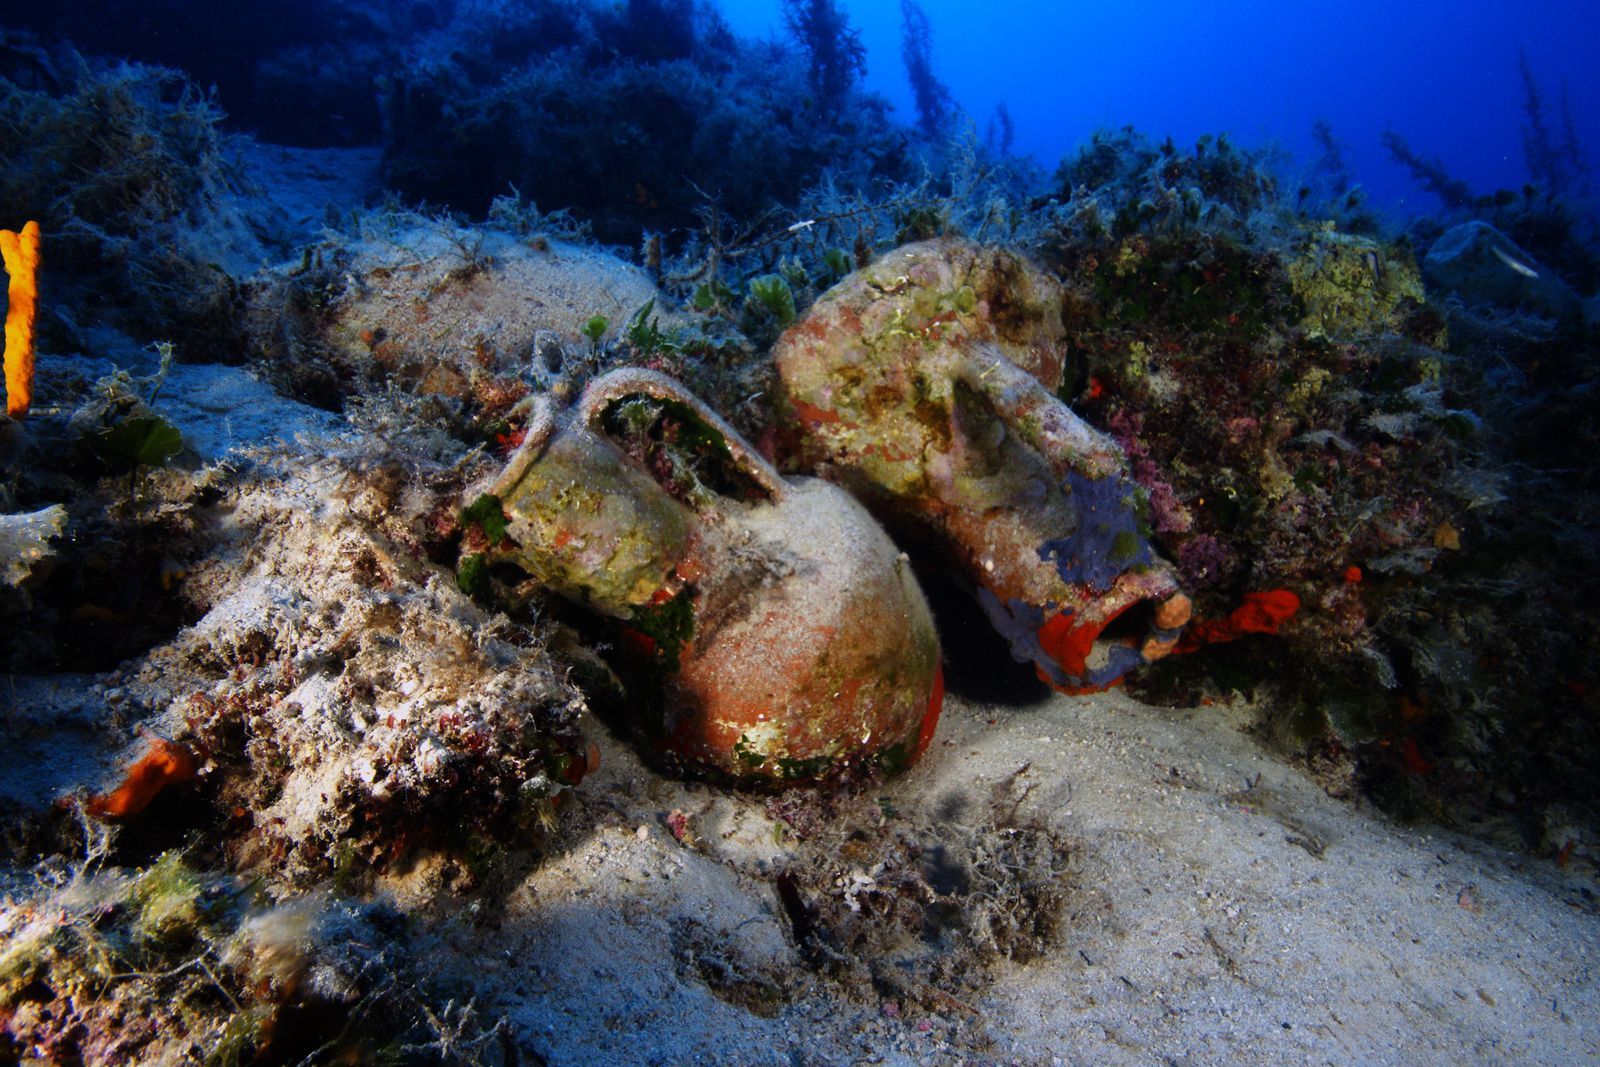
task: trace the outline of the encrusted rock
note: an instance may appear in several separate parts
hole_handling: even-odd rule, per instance
[[[0,582],[10,586],[19,586],[48,564],[53,554],[51,540],[64,535],[67,516],[66,508],[58,504],[29,513],[0,516]]]
[[[1423,268],[1428,281],[1437,288],[1457,294],[1467,305],[1525,309],[1549,318],[1566,319],[1582,315],[1582,302],[1564,281],[1497,230],[1483,222],[1473,221],[1451,228],[1436,241],[1424,259]]]
[[[1405,248],[1358,235],[1341,233],[1329,227],[1309,230],[1297,237],[1292,244],[1293,256],[1286,259],[1289,283],[1305,308],[1301,323],[1311,335],[1339,340],[1378,334],[1405,334],[1407,317],[1426,305],[1426,296],[1416,262]],[[1428,339],[1442,346],[1443,334]]]

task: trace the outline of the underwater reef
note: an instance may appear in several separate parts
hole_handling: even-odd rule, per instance
[[[1548,523],[1557,511],[1593,507],[1564,442],[1536,412],[1553,403],[1573,417],[1561,434],[1592,435],[1593,326],[1576,300],[1545,297],[1559,277],[1484,221],[1445,230],[1421,256],[1414,239],[1343,233],[1331,222],[1270,211],[1275,184],[1249,153],[1207,138],[1187,152],[1124,132],[1099,139],[1058,170],[1060,228],[1045,238],[1044,259],[1063,279],[1076,404],[1121,441],[1150,497],[1151,521],[1203,616],[1224,616],[1253,592],[1287,589],[1301,605],[1270,642],[1214,650],[1196,661],[1178,657],[1139,679],[1151,699],[1192,701],[1209,686],[1273,683],[1291,698],[1267,729],[1334,760],[1352,757],[1362,783],[1401,807],[1470,820],[1514,796],[1548,812],[1574,800],[1593,752],[1592,685],[1581,648],[1592,611],[1574,586],[1543,582],[1531,572],[1585,573],[1584,551]],[[1492,286],[1465,261],[1473,237],[1496,241]],[[1511,362],[1500,342],[1526,329],[1540,356]],[[1547,789],[1565,779],[1564,802]],[[1560,382],[1541,377],[1560,363]]]
[[[1121,688],[1160,709],[1248,708],[1252,734],[1335,795],[1590,871],[1600,859],[1600,569],[1593,530],[1600,521],[1600,246],[1580,155],[1535,94],[1528,104],[1529,186],[1477,195],[1392,133],[1389,148],[1442,203],[1439,213],[1397,224],[1366,206],[1326,127],[1326,157],[1303,185],[1221,134],[1186,145],[1104,130],[1048,173],[977,136],[933,71],[926,15],[902,4],[918,121],[905,125],[861,85],[860,38],[829,0],[786,3],[788,40],[741,40],[711,6],[682,0],[372,3],[262,3],[203,64],[153,29],[192,4],[145,4],[134,35],[112,36],[70,1],[0,33],[0,225],[43,235],[32,365],[7,390],[33,392],[0,426],[1,657],[20,695],[7,731],[40,770],[7,773],[0,833],[13,860],[0,881],[0,1056],[242,1063],[343,1055],[409,1062],[520,1062],[510,1023],[474,1008],[469,976],[426,967],[429,948],[461,933],[405,909],[498,894],[540,858],[576,855],[608,810],[583,784],[600,770],[593,720],[626,741],[642,775],[757,798],[793,862],[770,880],[806,979],[725,962],[698,927],[674,932],[723,999],[772,1014],[806,984],[960,1013],[998,968],[1036,958],[1060,940],[1068,843],[1025,812],[1017,776],[959,821],[872,798],[930,748],[944,691]],[[688,848],[697,831],[672,807],[657,830]],[[1001,650],[978,668],[964,652],[966,626]],[[929,608],[918,585],[932,574],[961,588]],[[781,661],[784,685],[744,698]],[[900,952],[898,972],[860,961]]]

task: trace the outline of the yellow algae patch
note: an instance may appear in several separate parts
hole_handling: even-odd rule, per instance
[[[1385,333],[1399,333],[1408,312],[1425,304],[1425,292],[1414,258],[1403,249],[1360,236],[1325,229],[1308,232],[1296,242],[1295,254],[1288,259],[1288,272],[1292,289],[1306,310],[1301,323],[1311,335],[1339,340]]]

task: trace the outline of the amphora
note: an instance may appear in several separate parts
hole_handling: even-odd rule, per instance
[[[848,487],[888,523],[935,542],[971,583],[990,620],[1007,638],[1018,661],[1034,663],[1041,679],[1067,692],[1105,688],[1134,668],[1169,654],[1189,616],[1189,601],[1178,589],[1171,566],[1152,552],[1141,517],[1143,498],[1116,443],[1083,422],[1054,395],[1062,379],[1060,292],[1056,283],[1010,252],[947,239],[905,246],[854,274],[823,295],[776,345],[790,460]]]
[[[652,684],[632,701],[649,734],[671,755],[733,778],[778,783],[814,779],[870,762],[895,771],[918,757],[931,738],[942,698],[939,650],[931,616],[905,558],[861,505],[836,486],[815,478],[784,478],[734,430],[679,383],[654,371],[618,370],[595,380],[567,411],[541,400],[526,438],[492,488],[507,524],[498,553],[572,600],[609,618]]]

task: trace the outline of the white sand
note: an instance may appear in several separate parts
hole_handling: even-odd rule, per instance
[[[603,771],[583,784],[599,825],[525,877],[498,915],[464,916],[446,950],[478,977],[485,1010],[505,1011],[550,1063],[1255,1063],[1582,1062],[1600,1054],[1595,972],[1600,963],[1600,921],[1585,877],[1435,830],[1404,828],[1333,798],[1239,732],[1242,712],[1170,712],[1110,694],[1019,709],[988,709],[949,702],[936,746],[920,766],[882,792],[901,811],[987,795],[992,785],[1031,760],[1028,806],[1066,834],[1074,850],[1063,936],[1050,954],[1027,965],[1003,964],[971,1014],[953,997],[946,1011],[922,1014],[840,997],[840,988],[802,968],[768,874],[784,856],[759,801],[660,780],[607,738]],[[753,978],[788,974],[792,996],[770,1019],[713,995],[703,976],[714,969]],[[699,848],[678,844],[662,819],[674,807],[688,812]]]

